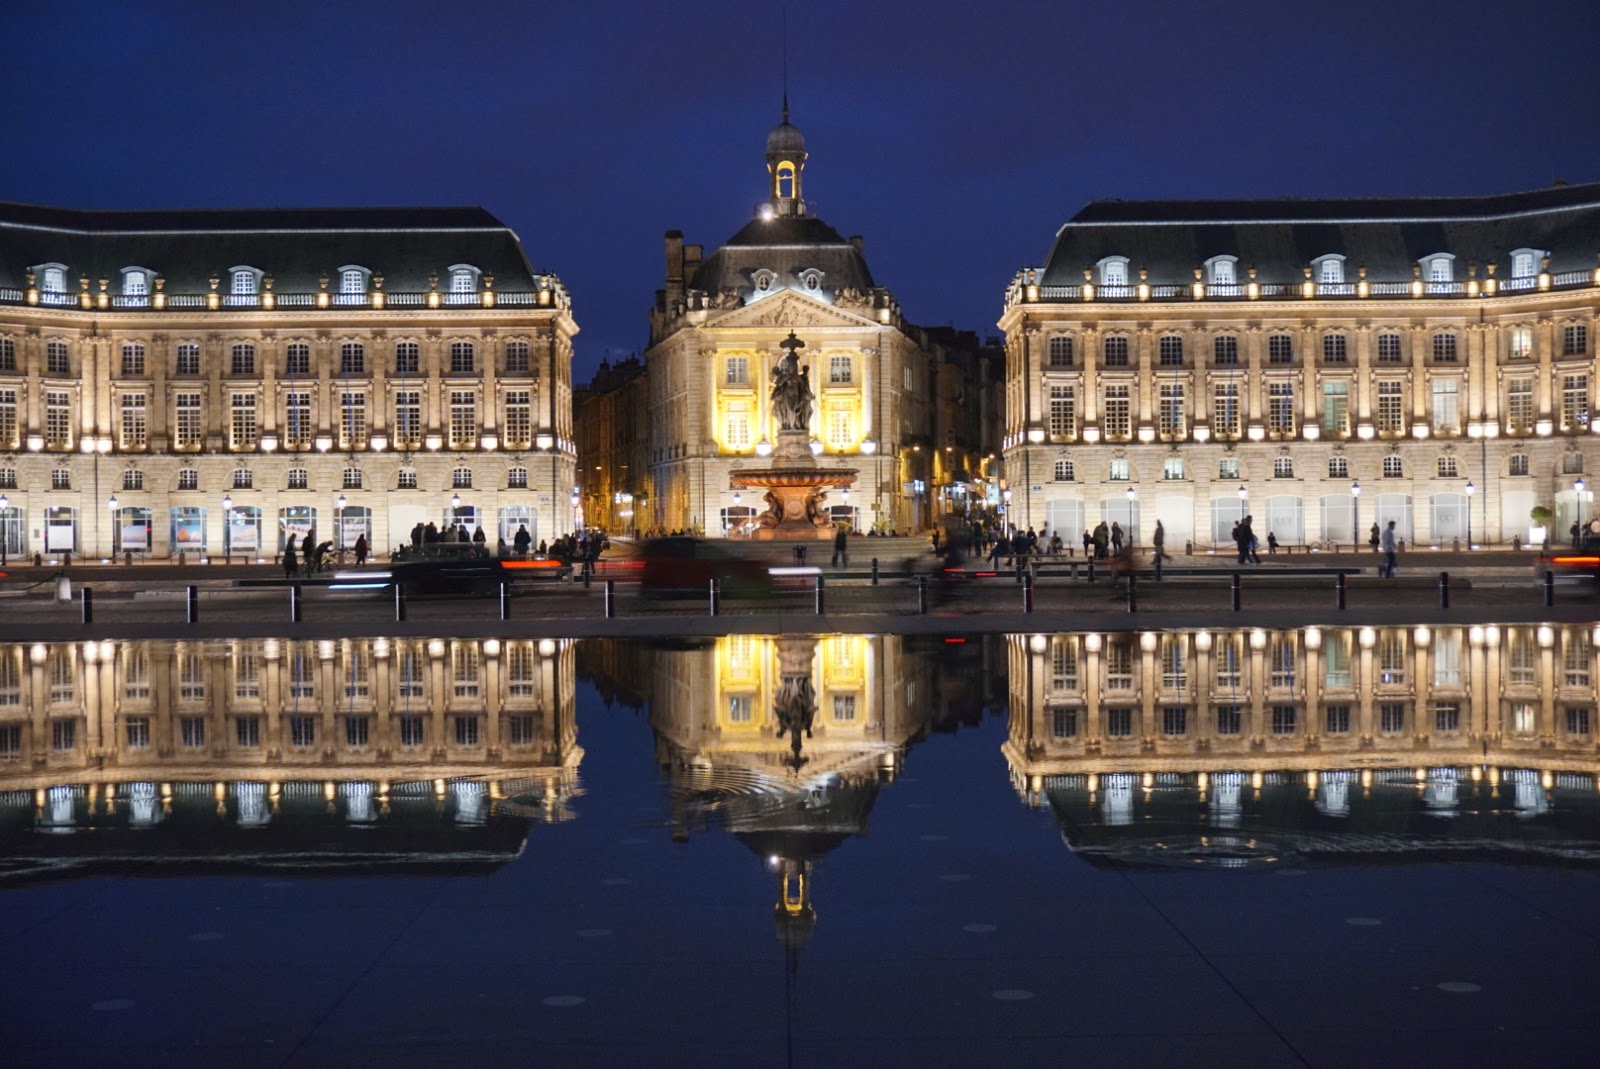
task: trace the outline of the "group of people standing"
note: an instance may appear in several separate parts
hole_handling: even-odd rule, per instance
[[[333,545],[332,540],[317,542],[316,531],[313,527],[307,529],[297,547],[297,535],[291,531],[287,536],[281,558],[281,562],[286,578],[292,578],[298,575],[311,575],[322,569],[329,556]],[[351,547],[357,567],[364,565],[369,553],[369,542],[363,533]]]

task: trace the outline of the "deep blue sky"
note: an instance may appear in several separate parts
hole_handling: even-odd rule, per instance
[[[1041,262],[1056,228],[1090,198],[1477,194],[1599,179],[1600,11],[1594,0],[1289,3],[1133,3],[814,0],[788,4],[791,116],[808,138],[807,199],[842,234],[864,233],[870,266],[915,321],[993,333],[1005,284],[1017,266]],[[600,359],[642,349],[651,295],[662,283],[661,234],[672,227],[711,249],[739,229],[764,193],[763,135],[777,121],[782,86],[779,3],[547,3],[289,2],[260,5],[130,1],[77,4],[0,3],[7,90],[0,98],[0,199],[97,208],[482,204],[518,231],[536,267],[556,270],[574,293],[579,324],[577,378],[585,381]]]

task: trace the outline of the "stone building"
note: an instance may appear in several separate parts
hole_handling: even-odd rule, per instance
[[[536,540],[569,530],[574,520],[574,446],[570,415],[571,303],[558,278],[532,269],[516,235],[482,208],[132,212],[71,210],[0,203],[0,530],[8,553],[276,554],[290,532],[350,546],[363,533],[379,552],[403,541],[417,523],[482,525],[490,542],[525,523]]]
[[[604,359],[590,382],[574,390],[574,411],[583,523],[615,534],[632,535],[648,524],[650,487],[648,454],[649,430],[648,392],[643,363],[636,355],[614,362]]]
[[[1060,229],[1045,265],[1020,271],[1006,292],[1007,403],[1004,454],[1015,522],[1078,533],[1102,520],[1119,521],[1143,544],[1161,519],[1169,548],[1226,544],[1239,517],[1253,514],[1255,534],[1291,545],[1364,542],[1372,524],[1393,520],[1402,539],[1427,546],[1537,539],[1530,510],[1551,508],[1557,538],[1596,517],[1587,479],[1597,450],[1591,418],[1600,291],[1600,183],[1484,198],[1091,203]]]
[[[832,518],[858,529],[924,529],[951,507],[952,497],[937,492],[959,473],[976,474],[987,451],[967,437],[940,442],[936,419],[938,362],[926,332],[907,322],[891,292],[873,279],[858,235],[847,240],[811,212],[801,190],[807,154],[801,132],[787,121],[767,134],[765,157],[770,183],[754,219],[709,256],[674,230],[665,235],[665,287],[656,294],[647,353],[650,501],[639,526],[702,531],[712,536],[737,533],[755,518],[760,502],[746,500],[729,479],[736,469],[764,467],[778,431],[769,396],[771,372],[782,353],[778,345],[794,333],[816,397],[808,420],[812,450],[821,466],[855,469],[854,485],[828,495]],[[970,483],[962,493],[985,493]]]

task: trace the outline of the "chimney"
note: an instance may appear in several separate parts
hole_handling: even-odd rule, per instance
[[[683,266],[683,236],[681,231],[675,229],[665,232],[665,277],[666,281],[665,294],[666,303],[669,308],[682,297],[684,277]]]
[[[862,235],[851,235],[848,240],[850,244],[858,255],[864,255],[864,239]]]

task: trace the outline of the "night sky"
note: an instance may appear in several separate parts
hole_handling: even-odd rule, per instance
[[[1599,179],[1600,9],[1595,0],[1299,3],[841,2],[787,3],[791,118],[808,139],[807,200],[840,234],[865,234],[868,263],[914,321],[991,333],[1012,271],[1043,260],[1056,228],[1090,199],[1477,194]],[[662,233],[672,227],[711,250],[742,226],[765,191],[762,139],[778,118],[783,84],[780,4],[321,2],[253,5],[125,0],[76,4],[0,3],[7,90],[0,102],[0,199],[88,208],[138,208],[481,204],[517,230],[536,268],[555,270],[573,292],[578,323],[576,378],[586,380],[600,360],[642,350],[651,295],[662,283]]]

